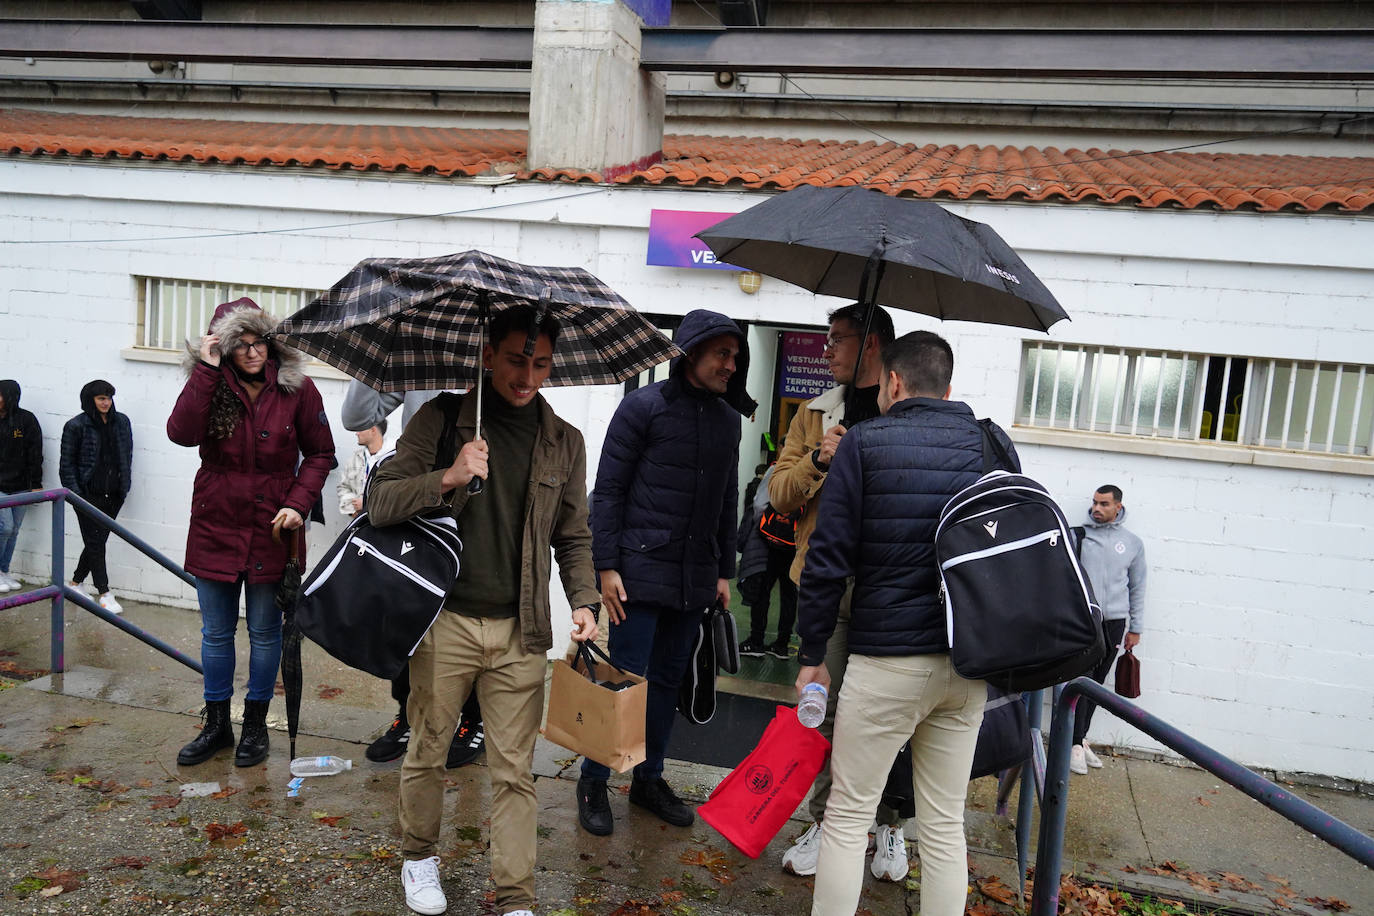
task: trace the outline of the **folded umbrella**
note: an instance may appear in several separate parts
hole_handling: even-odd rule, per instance
[[[275,604],[283,612],[281,672],[286,704],[291,759],[296,757],[296,738],[298,734],[303,683],[301,657],[301,634],[295,620],[295,609],[301,583],[301,565],[299,559],[299,545],[302,528],[289,531],[288,557],[284,570],[283,577],[276,590]],[[273,540],[282,544],[282,525],[273,525]]]

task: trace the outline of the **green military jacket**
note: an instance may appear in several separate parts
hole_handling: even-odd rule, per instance
[[[525,651],[544,654],[553,645],[549,585],[552,573],[551,560],[556,557],[564,590],[571,607],[596,607],[600,599],[593,566],[587,506],[585,445],[581,432],[557,416],[542,396],[537,396],[538,426],[526,496],[518,617]],[[368,513],[373,525],[393,524],[448,505],[464,539],[482,534],[463,529],[462,511],[469,497],[465,487],[441,493],[443,470],[432,470],[443,425],[443,412],[432,402],[425,404],[406,425],[393,458],[379,467],[368,496]],[[457,422],[459,448],[476,437],[476,394],[471,392],[462,399]],[[499,473],[499,456],[493,456],[493,467]]]

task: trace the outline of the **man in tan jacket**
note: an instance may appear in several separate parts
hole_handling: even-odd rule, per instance
[[[875,307],[868,335],[864,336],[865,311],[857,302],[831,312],[825,354],[837,386],[802,405],[794,416],[769,483],[769,500],[777,511],[788,513],[805,506],[796,530],[796,554],[790,576],[799,585],[810,538],[816,527],[818,505],[830,462],[843,435],[858,422],[879,415],[877,397],[881,371],[881,348],[895,338],[892,319],[883,309]],[[878,831],[871,871],[878,878],[900,882],[907,876],[908,862],[900,814],[886,796],[877,811]],[[818,774],[808,809],[814,822],[783,855],[783,869],[804,876],[815,875],[821,840],[820,826],[830,792],[831,778],[828,762]],[[820,729],[828,740],[833,734],[835,708],[848,658],[849,589],[841,600],[835,632],[827,645],[825,662],[832,678],[826,714]],[[910,773],[909,762],[902,772]]]
[[[413,733],[401,772],[399,807],[403,857],[402,880],[408,907],[421,914],[441,914],[448,906],[439,878],[436,848],[440,833],[446,757],[465,699],[475,683],[486,726],[486,753],[492,788],[490,841],[496,912],[512,916],[532,916],[537,818],[531,761],[542,714],[546,653],[553,643],[549,590],[551,554],[557,559],[564,591],[573,610],[573,640],[595,639],[599,597],[593,567],[586,497],[584,440],[578,430],[558,417],[538,392],[550,371],[559,324],[549,316],[537,324],[533,309],[520,307],[499,313],[491,323],[490,342],[484,349],[483,439],[475,438],[476,393],[464,396],[456,426],[462,446],[449,468],[432,469],[443,428],[443,411],[430,402],[420,409],[404,430],[395,457],[378,469],[368,508],[374,524],[388,525],[443,507],[454,515],[465,544],[461,575],[451,587],[443,609],[411,658],[408,714]],[[485,480],[485,491],[470,496],[467,486],[474,477]],[[531,356],[524,351],[530,337],[536,341]],[[489,455],[496,460],[495,473],[488,475]]]

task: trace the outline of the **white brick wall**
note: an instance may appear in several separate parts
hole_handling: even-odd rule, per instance
[[[120,519],[175,560],[182,556],[195,453],[169,444],[162,426],[182,383],[178,367],[123,359],[121,350],[134,344],[134,274],[325,288],[362,257],[432,255],[474,247],[532,263],[585,265],[642,310],[674,314],[709,306],[741,319],[819,325],[838,300],[820,299],[769,278],[755,297],[740,292],[731,273],[657,268],[643,264],[649,208],[740,210],[759,199],[749,194],[525,184],[489,188],[436,180],[148,166],[143,168],[0,160],[0,240],[60,242],[0,245],[0,376],[18,378],[46,433],[46,482],[57,485],[57,437],[85,380],[103,376],[118,386],[117,404],[135,423],[137,481]],[[1374,527],[1374,478],[1024,443],[1022,460],[1078,521],[1095,486],[1112,481],[1125,489],[1130,527],[1144,539],[1151,568],[1147,623],[1141,650],[1145,707],[1230,756],[1250,764],[1374,780],[1374,689],[1366,667],[1374,648]],[[1056,326],[1050,340],[1305,359],[1368,361],[1374,350],[1367,295],[1374,282],[1370,223],[1333,215],[1184,213],[1084,206],[949,204],[951,210],[995,226],[1059,296],[1074,321]],[[1015,409],[1021,332],[897,314],[898,331],[929,327],[948,336],[956,350],[955,396],[1008,425]],[[194,607],[192,591],[129,548],[111,541],[112,578],[117,591]],[[590,475],[620,390],[551,389],[550,401],[587,436]],[[32,511],[20,541],[16,570],[35,578],[48,571],[48,512]],[[1156,750],[1158,745],[1102,712],[1093,737]],[[353,440],[337,421],[344,383],[319,379],[342,459]],[[315,552],[339,531],[332,476],[325,489],[329,523],[311,534]],[[329,229],[301,228],[498,206],[481,212]],[[272,234],[174,240],[166,238],[240,230],[287,230]],[[81,544],[69,513],[65,568],[73,567]],[[761,365],[751,386],[766,408],[768,395]],[[556,628],[568,625],[564,605],[556,610]]]

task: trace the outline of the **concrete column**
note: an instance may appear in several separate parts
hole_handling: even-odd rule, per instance
[[[639,70],[642,19],[619,0],[537,0],[536,7],[529,126],[528,164],[530,168],[570,168],[598,171],[607,179],[651,164],[661,159],[664,112],[664,83],[662,75]]]

